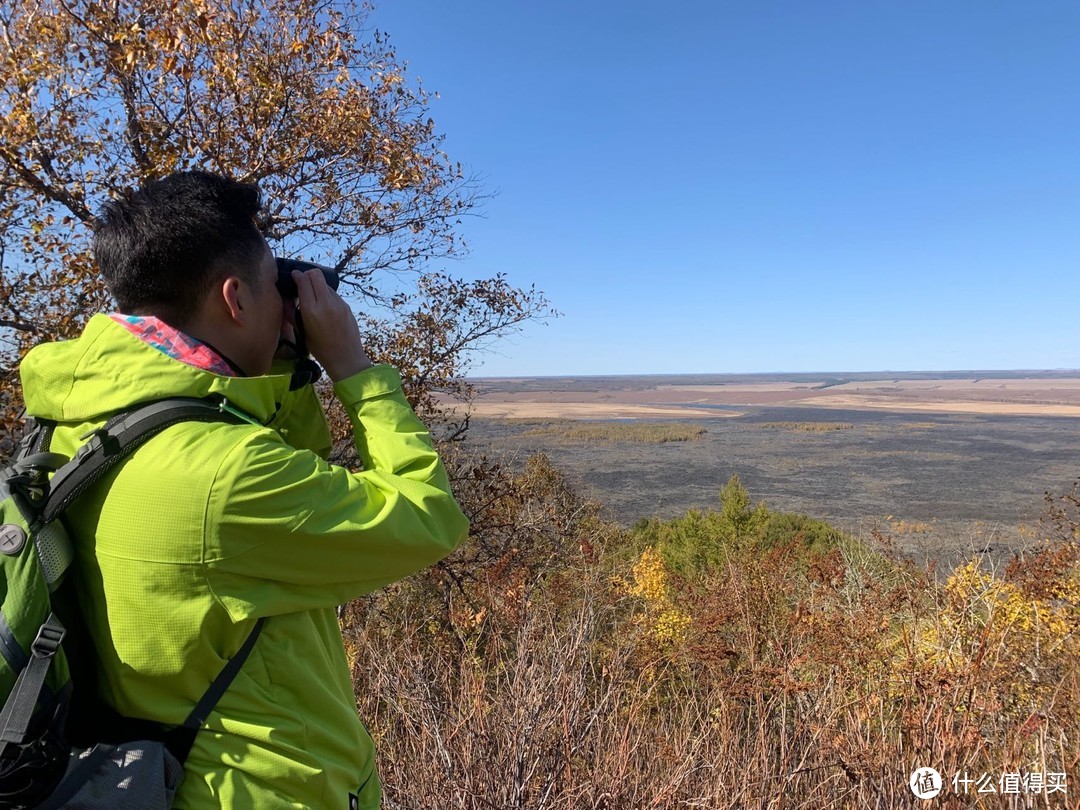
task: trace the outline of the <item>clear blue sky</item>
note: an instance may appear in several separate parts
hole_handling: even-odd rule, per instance
[[[461,229],[472,250],[467,260],[441,268],[473,278],[505,271],[517,286],[538,285],[565,316],[533,327],[478,358],[472,373],[485,376],[854,370],[1080,368],[1080,2],[871,1],[548,2],[382,0],[370,23],[389,33],[411,76],[442,96],[431,107],[451,157],[484,176],[486,188],[498,195]]]

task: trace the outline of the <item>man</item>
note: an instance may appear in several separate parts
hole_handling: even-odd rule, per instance
[[[111,415],[140,403],[176,396],[224,398],[252,423],[182,422],[153,437],[85,496],[71,513],[77,557],[72,572],[89,633],[96,645],[100,698],[123,715],[178,726],[261,618],[269,617],[247,661],[195,739],[175,808],[377,808],[381,799],[371,740],[357,718],[354,691],[334,607],[428,566],[450,552],[467,534],[467,522],[450,492],[447,476],[427,433],[403,397],[397,372],[366,357],[355,316],[317,270],[294,274],[310,351],[326,370],[352,422],[362,473],[328,465],[329,432],[311,385],[290,392],[290,373],[271,373],[282,332],[290,332],[291,307],[276,290],[276,260],[253,222],[260,205],[257,188],[198,171],[168,176],[106,206],[94,239],[94,255],[121,312],[95,315],[77,340],[42,345],[29,352],[20,368],[28,413],[59,421],[51,449],[69,454]]]

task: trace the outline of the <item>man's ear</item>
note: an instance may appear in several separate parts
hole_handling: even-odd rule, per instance
[[[229,276],[222,281],[221,292],[221,302],[229,316],[237,325],[242,325],[246,318],[246,308],[248,304],[245,287],[236,276]]]

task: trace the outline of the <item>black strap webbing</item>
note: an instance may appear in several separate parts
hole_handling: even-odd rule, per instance
[[[246,420],[218,404],[195,398],[173,398],[155,402],[114,418],[92,434],[92,438],[80,448],[73,459],[57,471],[51,480],[48,499],[42,513],[42,521],[47,524],[63,512],[88,488],[150,438],[169,426],[186,421],[228,421],[240,423]]]
[[[9,743],[20,745],[24,742],[34,711],[43,688],[49,667],[66,632],[64,626],[55,615],[51,613],[42,625],[32,645],[28,663],[19,674],[0,715],[0,757]]]
[[[164,744],[180,763],[184,763],[194,743],[197,734],[216,705],[238,674],[256,642],[266,621],[266,616],[258,620],[242,646],[222,669],[183,724],[166,732],[163,740]]]

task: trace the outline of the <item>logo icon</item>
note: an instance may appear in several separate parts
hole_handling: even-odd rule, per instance
[[[943,786],[942,778],[939,772],[932,768],[925,768],[919,767],[910,775],[909,785],[916,798],[923,799],[935,798],[941,791]]]

